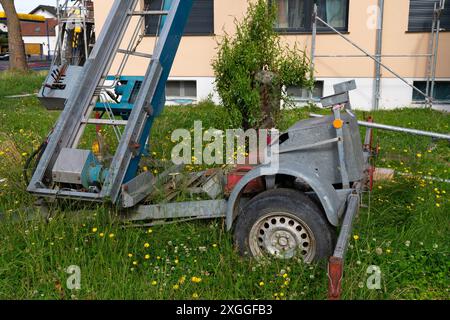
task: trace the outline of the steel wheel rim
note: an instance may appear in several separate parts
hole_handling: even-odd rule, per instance
[[[316,242],[313,234],[311,230],[305,222],[296,216],[292,214],[284,212],[276,212],[264,215],[257,220],[253,225],[249,234],[249,245],[252,255],[256,257],[263,257],[269,255],[284,259],[289,259],[295,256],[301,257],[306,262],[311,262],[315,255]]]

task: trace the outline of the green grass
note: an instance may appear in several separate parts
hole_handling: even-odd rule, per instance
[[[43,79],[41,75],[20,76],[0,74],[0,212],[4,212],[6,217],[0,224],[0,299],[190,299],[197,296],[202,299],[326,299],[327,275],[323,266],[306,266],[296,261],[274,261],[263,263],[241,258],[233,248],[232,235],[226,232],[223,220],[199,221],[152,227],[149,234],[149,228],[131,228],[119,223],[109,208],[75,208],[63,203],[57,204],[52,208],[56,215],[51,221],[27,221],[23,218],[13,222],[12,213],[24,214],[25,209],[32,206],[34,199],[26,193],[21,173],[24,160],[48,133],[59,114],[46,111],[35,97],[7,99],[8,95],[36,92]],[[393,181],[377,183],[372,194],[365,194],[364,201],[370,207],[362,209],[356,223],[348,254],[345,269],[343,299],[448,299],[450,295],[449,222],[449,184],[404,177],[396,177]],[[402,172],[450,179],[450,149],[447,142],[432,143],[429,139],[379,131],[377,136],[381,149],[376,165],[394,168]],[[170,134],[174,128],[192,128],[195,120],[202,120],[205,129],[211,127],[224,129],[228,126],[223,108],[204,103],[194,107],[168,107],[156,122],[151,143],[157,159],[169,159],[171,147]],[[377,122],[449,133],[450,117],[446,114],[427,110],[406,109],[393,111],[380,111],[373,114]],[[81,291],[69,290],[66,286],[67,275],[66,268],[77,264],[81,269]],[[367,268],[372,265],[380,266],[382,274],[381,290],[368,290],[365,284],[368,277]],[[284,112],[281,126],[285,128],[302,118],[308,117],[309,108]],[[200,283],[193,282],[192,277],[202,278]]]

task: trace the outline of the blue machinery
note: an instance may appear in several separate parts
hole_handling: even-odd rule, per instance
[[[136,184],[135,179],[139,180],[138,186],[152,178],[147,174],[137,175],[139,163],[154,120],[162,112],[165,102],[165,86],[192,6],[193,0],[172,0],[169,10],[136,11],[139,0],[116,0],[113,5],[100,35],[88,59],[83,66],[55,66],[38,96],[52,108],[64,109],[53,131],[28,187],[28,191],[39,196],[69,198],[96,201],[108,200],[114,203],[122,203],[120,196],[127,183]],[[77,149],[79,142],[87,125],[111,125],[115,128],[120,125],[125,127],[115,154],[109,168],[104,168],[90,155],[90,151]],[[127,58],[131,55],[140,55],[148,58],[149,62],[146,74],[143,79],[120,79],[120,76],[114,77],[112,86],[104,85],[114,58],[122,54],[122,63],[126,64]],[[140,29],[148,15],[165,17],[153,55],[137,53],[136,48]],[[126,50],[119,47],[133,17],[138,17],[138,24]],[[111,95],[111,86],[124,99],[120,102],[110,103],[104,98]],[[93,111],[105,111],[109,119],[92,119]],[[115,120],[117,115],[122,117],[123,121]]]

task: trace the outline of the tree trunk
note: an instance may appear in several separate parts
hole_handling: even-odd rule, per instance
[[[9,57],[10,69],[24,71],[28,70],[25,52],[25,47],[23,42],[20,21],[15,8],[14,4],[14,0],[0,0],[0,4],[1,4],[6,14],[7,19],[8,35],[8,42],[10,58]]]

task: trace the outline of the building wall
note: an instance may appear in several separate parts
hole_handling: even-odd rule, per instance
[[[42,44],[42,51],[43,49],[42,55],[47,56],[49,52],[48,39],[50,40],[50,55],[53,55],[56,45],[57,40],[55,36],[50,37],[48,38],[45,36],[25,36],[24,35],[23,40],[25,44]]]
[[[210,95],[214,93],[214,76],[211,63],[216,54],[217,43],[225,32],[229,34],[234,32],[234,19],[241,19],[246,12],[247,0],[214,0],[214,22],[215,36],[183,36],[171,74],[171,79],[197,79],[198,100]],[[370,109],[372,105],[373,79],[375,72],[375,62],[368,58],[360,57],[356,58],[316,58],[316,78],[324,81],[324,95],[332,94],[332,84],[349,79],[356,79],[358,90],[351,93],[352,102],[355,107]],[[409,0],[386,0],[385,7],[383,33],[383,54],[427,54],[430,33],[408,33]],[[370,53],[375,53],[376,41],[376,32],[374,10],[378,2],[377,0],[350,0],[349,11],[349,26],[346,36]],[[382,70],[381,95],[381,108],[403,107],[411,104],[412,89],[396,78],[386,70]],[[411,83],[415,80],[424,80],[426,73],[426,58],[383,58],[383,62],[407,79]],[[357,55],[362,53],[335,34],[317,34],[316,55]],[[441,33],[436,76],[438,80],[450,78],[450,64],[447,59],[450,52],[450,33]],[[105,21],[113,0],[94,0],[97,33]],[[309,52],[311,47],[311,34],[282,35],[283,41],[290,45],[298,44]],[[144,75],[147,59],[132,57],[124,73],[131,75]],[[154,45],[154,37],[145,37],[138,50],[142,52],[151,52]],[[137,19],[134,19],[129,27],[134,27]],[[118,65],[117,60],[112,69]],[[127,36],[123,43],[127,43]]]

